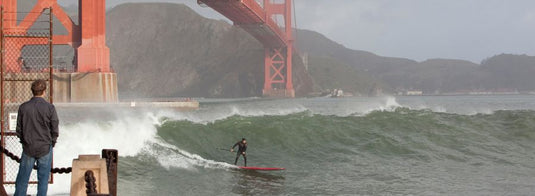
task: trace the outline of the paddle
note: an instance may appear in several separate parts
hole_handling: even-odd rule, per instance
[[[230,149],[218,148],[215,149],[226,151],[229,152],[231,152]]]

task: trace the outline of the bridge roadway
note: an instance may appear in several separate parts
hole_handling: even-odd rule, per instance
[[[258,40],[265,46],[271,48],[280,48],[288,46],[286,35],[272,18],[268,17],[268,13],[254,0],[198,0],[198,4],[205,4],[223,15],[232,21],[233,21],[234,25],[239,26],[249,33]],[[273,10],[284,10],[284,7],[275,6]]]

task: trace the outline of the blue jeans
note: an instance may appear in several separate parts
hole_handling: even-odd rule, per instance
[[[21,162],[19,166],[19,169],[15,185],[16,190],[15,191],[14,196],[26,196],[30,175],[32,171],[36,161],[38,167],[37,171],[38,177],[38,189],[37,196],[47,196],[48,182],[51,168],[53,151],[53,147],[51,146],[48,154],[44,156],[37,158],[29,156],[22,152]]]

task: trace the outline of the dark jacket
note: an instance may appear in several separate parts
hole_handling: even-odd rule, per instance
[[[59,132],[58,128],[59,120],[54,106],[41,97],[33,97],[28,101],[19,106],[16,131],[17,134],[23,147],[23,152],[29,156],[38,158],[48,154],[51,145],[55,145]]]
[[[240,153],[245,152],[247,148],[247,144],[242,143],[242,141],[240,141],[236,143],[232,148],[236,148],[234,147],[238,146],[238,153]]]

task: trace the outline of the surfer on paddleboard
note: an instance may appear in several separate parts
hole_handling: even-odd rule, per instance
[[[243,156],[244,160],[244,166],[247,166],[246,152],[247,146],[247,142],[245,138],[242,138],[242,140],[237,142],[237,143],[233,145],[233,147],[229,150],[232,152],[234,152],[234,149],[237,145],[238,147],[237,155],[236,157],[234,165],[236,165],[238,160],[241,154]]]

